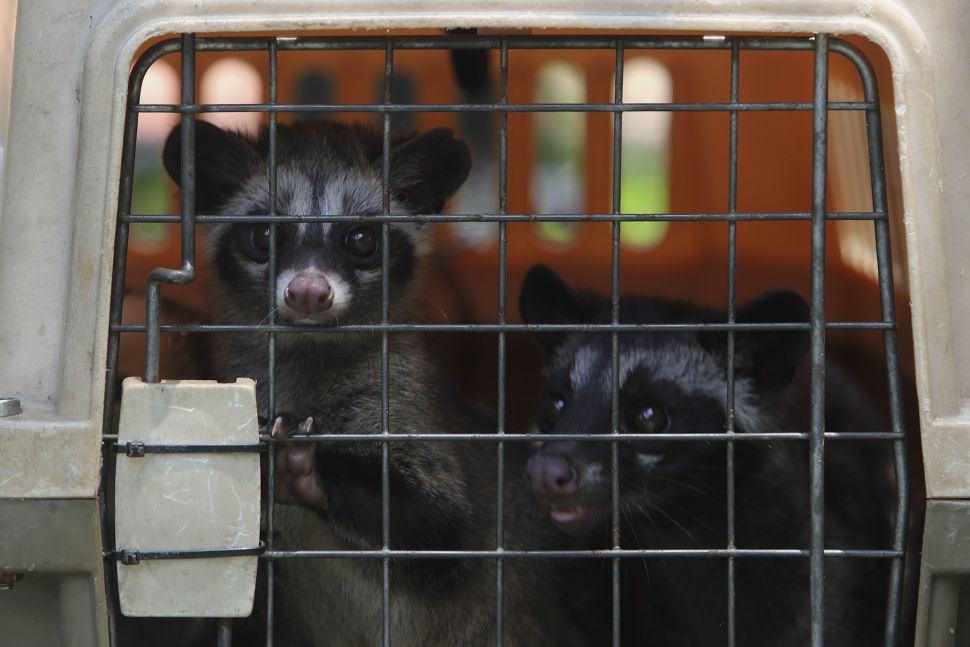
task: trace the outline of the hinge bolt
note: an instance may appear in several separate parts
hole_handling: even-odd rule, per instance
[[[16,582],[22,579],[22,574],[11,572],[0,572],[0,591],[4,591],[11,590]]]
[[[0,417],[5,417],[17,415],[22,413],[21,403],[19,399],[10,397],[0,397]]]

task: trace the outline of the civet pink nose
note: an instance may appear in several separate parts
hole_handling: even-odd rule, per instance
[[[333,304],[333,294],[331,286],[324,276],[317,274],[300,274],[292,279],[284,291],[284,297],[286,305],[295,311],[309,315],[327,311]]]
[[[534,493],[540,496],[551,497],[561,497],[575,495],[579,490],[579,479],[576,471],[568,461],[562,457],[540,453],[529,458],[527,469],[527,478]]]

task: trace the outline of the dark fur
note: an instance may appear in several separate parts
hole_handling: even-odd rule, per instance
[[[727,546],[726,442],[642,441],[619,444],[621,539],[623,548],[722,548]],[[726,334],[722,332],[662,332],[620,333],[620,433],[639,430],[634,417],[648,405],[663,408],[669,421],[665,433],[720,433],[726,428]],[[655,647],[727,645],[727,559],[707,557],[628,560],[623,562],[623,644]],[[805,441],[736,442],[735,446],[736,542],[737,548],[809,548],[809,452]],[[737,394],[736,431],[808,432],[809,419],[808,333],[795,331],[739,332],[735,335]],[[891,547],[890,521],[894,510],[890,447],[885,441],[827,441],[825,461],[825,527],[827,548],[884,549]],[[547,433],[598,434],[611,433],[611,334],[546,332],[539,335],[546,357],[546,394],[566,403],[560,414],[540,416],[540,429]],[[808,645],[810,626],[808,558],[740,558],[735,559],[737,645],[750,646]],[[830,558],[825,560],[825,645],[844,647],[882,644],[888,587],[887,560]],[[564,457],[578,476],[578,490],[572,495],[538,486],[535,491],[551,510],[579,515],[562,526],[590,547],[610,546],[610,444],[549,442],[532,457],[529,472],[535,478]],[[526,323],[609,323],[611,307],[606,299],[573,291],[546,267],[535,267],[526,277],[519,306]],[[827,367],[825,427],[829,432],[886,430],[858,390],[835,366]],[[696,323],[726,321],[725,314],[665,300],[625,296],[619,301],[621,323]],[[738,310],[737,320],[742,323],[807,322],[808,305],[792,292],[773,292]],[[604,588],[602,607],[591,610],[599,623],[608,620],[609,592]],[[601,465],[601,480],[591,471],[590,465]],[[608,587],[609,569],[603,566],[603,585]]]
[[[331,324],[380,322],[381,313],[379,264],[364,263],[342,251],[342,235],[352,225],[278,225],[279,247],[277,269],[280,274],[312,266],[346,287],[350,305],[304,332],[277,335],[275,411],[291,414],[289,424],[312,416],[321,434],[378,434],[381,430],[380,334],[333,332]],[[493,445],[409,441],[389,445],[391,549],[494,549],[496,452]],[[201,211],[251,215],[255,225],[215,225],[204,234],[216,310],[229,322],[271,322],[266,268],[248,256],[253,228],[268,210],[266,133],[252,139],[197,123],[196,204]],[[277,150],[279,189],[277,213],[296,215],[341,213],[365,217],[381,211],[381,139],[373,130],[333,122],[279,128]],[[279,561],[275,592],[279,645],[350,646],[380,644],[382,561],[354,559],[286,559]],[[494,643],[495,564],[489,560],[405,559],[390,564],[391,636],[396,646],[480,646]],[[328,550],[379,549],[382,545],[381,494],[381,443],[316,444],[314,474],[327,496],[327,506],[275,505],[275,548]],[[493,432],[494,422],[464,408],[440,376],[421,336],[412,334],[390,334],[389,430],[393,433]],[[467,147],[445,130],[437,130],[394,143],[391,155],[391,210],[396,213],[436,213],[466,178],[470,164]],[[545,564],[510,560],[505,564],[506,646],[583,645],[558,601],[558,587]],[[394,321],[407,320],[428,243],[429,229],[413,222],[390,226],[391,317]],[[253,333],[222,336],[217,354],[223,379],[247,376],[257,379],[261,413],[269,406],[267,337]],[[507,480],[507,546],[525,545],[532,530],[529,497],[519,496],[522,464],[511,449]],[[179,129],[169,136],[164,155],[166,169],[178,181],[180,168]],[[293,443],[280,443],[276,453],[293,451]]]

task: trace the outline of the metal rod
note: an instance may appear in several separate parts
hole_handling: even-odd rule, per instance
[[[115,423],[113,412],[115,401],[118,396],[116,387],[121,337],[121,331],[114,329],[122,322],[123,305],[125,290],[129,227],[128,223],[118,222],[115,237],[114,268],[111,291],[111,312],[109,322],[109,334],[107,354],[105,390],[102,418],[102,434],[110,433]],[[119,211],[130,208],[134,150],[127,161],[123,152],[122,169],[122,195],[119,199]],[[133,133],[129,145],[126,149],[135,147],[135,139]],[[126,122],[126,135],[129,130]],[[137,129],[132,127],[131,133]],[[130,116],[125,119],[134,118]]]
[[[282,37],[278,39],[280,49],[285,51],[314,50],[330,51],[339,50],[383,50],[388,40],[396,50],[448,49],[499,49],[504,39],[510,49],[614,49],[617,42],[622,42],[625,49],[686,50],[725,50],[730,48],[730,40],[725,36],[714,35],[694,36],[561,36],[512,35],[499,37],[463,36],[338,37],[326,36]],[[813,49],[813,42],[802,37],[749,36],[737,38],[742,49],[777,51],[789,50],[806,51]],[[215,37],[199,39],[198,51],[262,51],[268,48],[272,37]],[[172,41],[162,41],[161,46]]]
[[[134,181],[134,167],[137,149],[138,115],[133,109],[140,101],[142,86],[145,74],[154,60],[143,55],[132,71],[129,82],[121,164],[121,173],[117,211],[118,221],[116,227],[111,291],[109,324],[114,327],[122,322],[127,264],[129,226],[125,216],[130,215]],[[120,332],[112,329],[109,333],[107,353],[105,394],[102,416],[102,430],[104,434],[110,433],[114,424],[114,404],[117,397],[116,386],[120,345]],[[167,48],[154,47],[160,51],[174,50],[176,45],[173,41]]]
[[[195,276],[195,118],[193,113],[182,113],[180,140],[181,168],[180,196],[181,202],[181,269],[157,268],[150,273],[147,289],[146,312],[146,351],[145,382],[157,382],[159,378],[159,329],[160,287],[162,283],[182,285],[192,282]],[[187,33],[181,37],[181,100],[183,106],[195,104],[195,34]]]
[[[655,49],[659,50],[682,49],[717,50],[729,49],[730,45],[725,36],[630,36],[626,37],[580,36],[510,36],[499,37],[456,37],[452,36],[396,37],[389,38],[395,49],[498,49],[505,39],[510,49],[613,49],[619,40],[626,49]],[[289,37],[281,40],[281,50],[311,50],[381,50],[385,37]],[[268,38],[236,37],[201,38],[200,51],[218,51],[262,50],[268,46]],[[774,50],[811,50],[813,45],[804,38],[766,37],[739,37],[743,49]]]
[[[693,112],[802,111],[807,112],[813,110],[813,104],[808,102],[755,102],[743,103],[703,102],[635,103],[515,103],[506,105],[493,103],[448,103],[404,104],[388,102],[384,104],[284,104],[253,103],[237,104],[195,104],[188,106],[172,104],[143,104],[132,107],[136,112],[193,114],[227,112],[266,112],[272,108],[282,112],[305,113],[351,112],[358,113],[439,113],[470,112],[498,112],[502,111],[538,113],[545,112],[578,112],[583,113],[606,112],[612,113],[629,112]],[[866,102],[833,102],[827,105],[829,110],[853,110],[864,111],[874,107]]]
[[[729,549],[736,548],[735,444],[730,439],[726,446],[727,544]],[[726,433],[731,438],[735,433],[735,332],[731,329],[727,333],[726,381]],[[737,201],[738,112],[731,112],[729,116],[729,177],[728,210],[731,214],[736,211]],[[727,317],[729,325],[736,322],[736,252],[737,222],[728,221],[728,304]],[[733,557],[729,557],[727,564],[727,607],[728,647],[736,647],[736,565]],[[731,39],[730,97],[732,104],[739,101],[739,74],[740,52],[737,40]]]
[[[507,308],[507,249],[508,245],[507,222],[499,222],[498,270],[499,274],[497,321],[500,326],[506,324]],[[502,329],[498,334],[498,351],[497,433],[499,437],[505,435],[507,381],[506,334]],[[505,444],[500,439],[496,446],[497,457],[496,490],[496,551],[500,553],[504,550],[504,513]],[[502,111],[499,115],[500,122],[499,155],[499,210],[504,214],[508,208],[508,112]],[[505,587],[504,562],[499,556],[496,563],[496,647],[502,647],[504,640],[504,591]],[[508,103],[509,64],[507,41],[503,39],[500,51],[500,104],[504,105]]]
[[[909,497],[910,493],[902,402],[896,321],[894,286],[889,227],[886,221],[874,222],[881,314],[882,320],[893,326],[883,332],[884,356],[886,361],[889,402],[890,426],[897,437],[893,447],[897,497],[893,533],[893,549],[899,553],[891,562],[884,641],[885,647],[895,647],[899,642],[899,633],[909,513]],[[860,75],[865,99],[875,106],[866,112],[866,121],[872,201],[873,207],[888,211],[878,89],[874,70],[862,54],[849,44],[839,42],[838,46],[842,53],[854,63]]]
[[[612,543],[613,549],[621,549],[620,505],[620,472],[618,444],[615,440],[619,435],[620,348],[618,331],[611,334],[611,434],[614,440],[610,445],[611,479],[611,517]],[[613,112],[612,168],[612,185],[611,208],[613,214],[620,214],[622,210],[622,112]],[[611,323],[619,324],[620,286],[620,253],[621,221],[614,221],[611,226]],[[621,561],[614,558],[612,565],[612,647],[621,647]],[[622,41],[617,41],[615,52],[614,87],[613,104],[623,101],[624,50]]]
[[[218,622],[217,647],[231,647],[232,643],[232,620],[229,618],[220,618]]]
[[[811,329],[807,323],[751,323],[647,324],[619,323],[615,324],[453,324],[350,324],[335,328],[317,327],[305,325],[192,324],[166,324],[159,327],[160,331],[168,333],[241,333],[266,332],[336,334],[367,332],[406,333],[413,332],[458,332],[481,333],[512,332],[630,332],[732,331],[802,331]],[[829,322],[824,325],[827,330],[891,330],[894,325],[886,322]],[[142,324],[118,324],[110,329],[117,332],[145,332],[146,326]]]
[[[266,545],[262,541],[258,546],[247,548],[187,549],[156,551],[144,551],[123,549],[109,550],[104,553],[104,558],[119,561],[126,565],[136,565],[144,561],[183,559],[204,559],[263,555],[267,550]]]
[[[274,216],[278,213],[278,113],[272,110],[269,114],[268,137],[268,213]],[[268,282],[267,286],[270,309],[268,320],[277,324],[277,298],[278,240],[277,223],[269,222]],[[275,530],[274,507],[275,446],[271,442],[267,459],[266,534],[265,541],[271,550]],[[276,416],[276,332],[270,331],[267,338],[268,367],[267,392],[267,419],[271,425]],[[272,562],[266,562],[266,647],[272,647],[274,642],[275,606],[275,578]],[[275,105],[278,97],[278,52],[276,41],[269,44],[269,99],[271,105]]]
[[[813,151],[811,289],[810,331],[811,375],[811,431],[809,440],[810,500],[810,527],[811,643],[813,647],[821,647],[824,643],[825,613],[824,582],[824,447],[825,411],[825,228],[827,137],[827,117],[826,102],[828,94],[828,35],[818,33],[815,38],[814,75]]]
[[[890,325],[884,331],[884,354],[886,361],[891,423],[896,439],[894,446],[894,463],[896,478],[897,505],[893,534],[893,545],[897,552],[891,567],[885,631],[885,646],[894,647],[899,643],[899,627],[902,602],[909,510],[910,486],[906,452],[899,363],[891,252],[889,237],[890,233],[885,218],[874,222],[882,320]],[[873,206],[887,211],[885,172],[876,77],[871,65],[859,49],[849,43],[835,39],[830,42],[830,50],[841,54],[854,64],[862,82],[865,98],[874,106],[866,112],[867,134]]]
[[[381,431],[385,436],[390,433],[389,426],[389,336],[386,328],[381,334]],[[382,447],[381,485],[382,489],[382,541],[385,550],[390,548],[390,509],[389,446],[386,442]],[[388,111],[383,119],[382,192],[382,213],[390,214],[391,115]],[[389,223],[385,222],[382,225],[382,259],[381,268],[382,290],[382,324],[388,324],[390,315],[390,281],[389,277],[390,253]],[[382,642],[384,647],[390,647],[391,635],[390,559],[385,557],[382,564],[382,617],[383,623]],[[392,98],[393,46],[391,39],[385,39],[384,98],[385,105],[390,103]]]
[[[611,435],[595,434],[556,434],[506,433],[501,438],[489,433],[453,433],[357,434],[320,434],[300,435],[289,438],[284,442],[368,442],[377,443],[407,441],[533,442],[538,439],[551,441],[615,442]],[[730,437],[720,432],[703,433],[650,434],[623,433],[618,442],[693,442],[697,441],[732,442],[744,442],[774,440],[799,441],[809,439],[810,433],[784,432],[748,432]],[[873,441],[900,440],[906,436],[901,432],[866,432],[825,432],[825,438],[834,440]],[[266,443],[282,442],[268,435],[260,436],[260,441]],[[107,442],[117,442],[118,436],[109,434],[103,439]],[[166,445],[160,447],[200,447],[196,445]],[[236,446],[211,446],[212,449]],[[156,445],[144,445],[146,451]],[[249,446],[241,446],[245,452]]]
[[[116,442],[114,446],[115,453],[124,453],[130,456],[139,457],[151,453],[178,453],[182,454],[199,453],[257,453],[265,450],[265,444],[232,444],[228,445],[212,444],[146,444],[138,442]]]
[[[728,549],[713,547],[696,549],[611,549],[589,550],[517,550],[507,549],[501,552],[493,550],[324,550],[268,551],[261,556],[265,559],[365,559],[386,558],[401,559],[495,559],[499,557],[506,559],[561,559],[584,558],[604,559],[608,558],[631,559],[663,557],[710,558],[806,558],[811,554],[809,549]],[[853,559],[857,558],[878,559],[899,558],[901,553],[895,550],[872,550],[858,549],[850,550],[824,549],[825,557]]]
[[[529,222],[609,222],[646,221],[650,222],[681,221],[723,221],[727,222],[756,221],[811,221],[812,212],[759,212],[755,213],[712,213],[600,214],[594,213],[572,214],[508,214],[498,213],[476,214],[413,214],[367,215],[368,222]],[[262,222],[291,223],[316,222],[326,223],[359,222],[362,218],[358,215],[309,214],[305,215],[263,215],[201,214],[196,216],[197,223],[236,222],[247,223]],[[830,212],[825,215],[828,220],[886,220],[886,212]],[[172,214],[152,215],[126,214],[121,217],[123,222],[180,223],[180,216]]]

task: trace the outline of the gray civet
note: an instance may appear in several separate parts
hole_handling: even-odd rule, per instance
[[[621,546],[630,549],[708,549],[728,546],[726,442],[662,440],[619,443]],[[727,424],[726,332],[709,331],[646,331],[619,334],[619,432],[640,434],[723,433]],[[728,645],[727,560],[720,556],[624,560],[621,579],[623,644],[655,647]],[[808,453],[804,439],[735,442],[736,547],[746,549],[809,548]],[[735,430],[739,433],[809,431],[808,332],[775,330],[735,333]],[[825,457],[825,547],[841,549],[889,549],[894,502],[889,442],[829,440]],[[541,432],[561,434],[611,434],[612,336],[607,333],[545,333],[537,336],[545,351],[545,394],[537,424]],[[612,546],[610,444],[548,441],[538,448],[527,467],[534,492],[558,526],[589,548]],[[809,570],[807,557],[737,557],[736,564],[736,644],[751,647],[808,645],[810,637]],[[889,582],[887,559],[833,557],[825,563],[826,646],[853,647],[882,644]],[[610,323],[611,311],[608,299],[573,290],[549,269],[537,265],[526,276],[519,304],[527,323]],[[827,367],[825,424],[827,431],[884,431],[862,393],[838,369]],[[661,299],[623,296],[619,304],[619,322],[648,324],[725,322],[726,314]],[[737,311],[738,323],[808,322],[808,306],[797,293],[769,292]],[[598,610],[600,620],[610,617],[606,607]],[[603,587],[609,585],[609,571],[604,569]]]
[[[382,213],[381,163],[382,143],[379,133],[359,125],[323,122],[277,128],[277,213],[292,215],[353,214],[363,218],[348,224],[301,223],[277,225],[277,321],[308,326],[306,332],[277,335],[274,436],[284,440],[296,432],[376,434],[381,431],[380,334],[332,333],[327,326],[381,322],[381,227],[365,216]],[[227,322],[257,324],[272,321],[268,281],[269,228],[259,217],[269,213],[267,132],[253,138],[197,123],[197,212],[252,215],[253,224],[217,224],[202,228],[213,311]],[[380,443],[283,443],[277,445],[274,542],[277,549],[378,549],[382,547],[381,447]],[[494,549],[496,449],[492,444],[409,442],[390,445],[390,547],[396,549]],[[382,634],[382,569],[380,559],[282,559],[277,565],[276,593],[277,644],[348,647],[380,645]],[[495,566],[492,560],[418,559],[391,563],[391,644],[400,647],[495,645]],[[475,414],[452,395],[421,335],[393,333],[390,337],[390,429],[391,433],[493,432],[494,419]],[[392,213],[436,213],[465,180],[471,163],[467,146],[444,128],[392,142],[390,184]],[[509,559],[505,569],[505,644],[511,647],[586,645],[557,600],[560,588],[548,563]],[[414,309],[422,263],[429,252],[431,228],[411,221],[390,226],[390,310],[392,321],[406,321]],[[264,334],[221,335],[216,353],[221,377],[251,376],[257,380],[262,413],[268,406],[268,349]],[[522,462],[508,467],[507,547],[537,540],[529,520],[531,497],[521,496]],[[168,137],[164,153],[165,168],[176,181],[180,176],[179,128]]]

